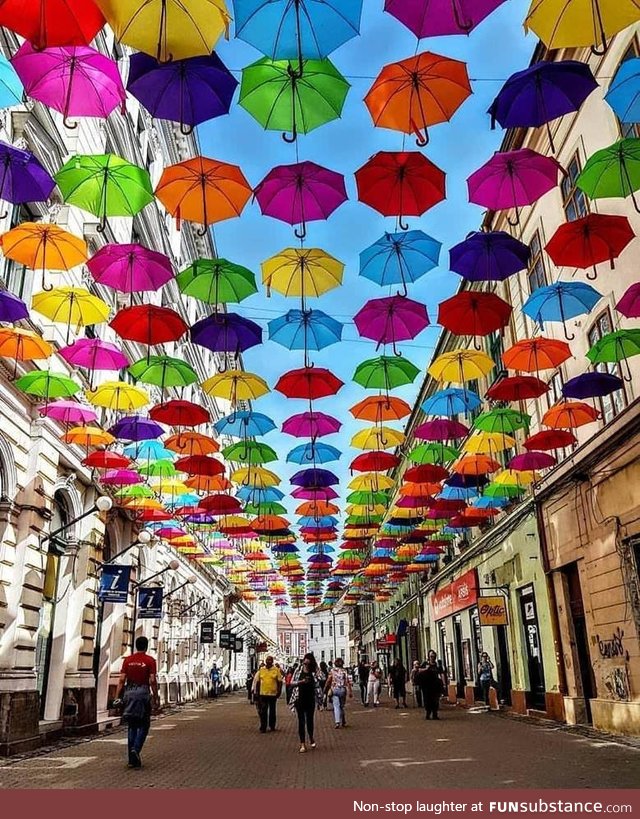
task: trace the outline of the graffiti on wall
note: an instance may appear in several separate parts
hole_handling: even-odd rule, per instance
[[[607,639],[602,639],[600,635],[596,635],[596,639],[601,657],[605,659],[623,658],[625,661],[629,661],[629,653],[624,648],[623,640],[624,636],[624,632],[618,627],[613,633],[611,637]]]
[[[628,673],[626,666],[618,666],[609,670],[604,677],[604,684],[611,698],[620,701],[628,701],[631,699]]]

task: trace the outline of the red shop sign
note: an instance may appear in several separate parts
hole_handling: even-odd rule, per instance
[[[478,578],[476,569],[472,569],[456,579],[449,585],[436,592],[432,599],[432,609],[435,620],[439,620],[477,604],[478,594]]]

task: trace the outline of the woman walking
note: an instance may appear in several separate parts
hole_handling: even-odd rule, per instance
[[[319,668],[317,673],[318,683],[318,710],[326,710],[327,706],[327,696],[325,693],[325,685],[329,675],[329,670],[325,661],[320,661]]]
[[[379,699],[381,687],[382,672],[378,665],[377,661],[372,661],[369,672],[367,687],[367,705],[371,704],[375,707],[378,707],[380,703]]]
[[[305,753],[307,749],[306,741],[308,737],[309,748],[315,749],[316,745],[314,738],[314,719],[316,706],[317,664],[313,653],[307,653],[304,657],[302,663],[297,670],[291,684],[292,693],[291,698],[291,706],[296,712],[298,720],[298,728],[300,743],[300,753]]]
[[[425,708],[425,720],[431,717],[435,720],[439,719],[438,713],[440,700],[444,687],[442,679],[442,673],[438,665],[436,652],[432,650],[428,653],[428,661],[422,665],[420,672],[416,676],[417,683],[421,689],[423,703]]]
[[[346,722],[345,711],[347,692],[350,698],[352,697],[352,685],[348,675],[344,668],[344,662],[341,658],[337,658],[325,684],[325,693],[331,689],[333,694],[333,704],[335,724],[336,729],[346,726]]]
[[[487,652],[482,652],[480,660],[478,664],[478,673],[484,701],[488,707],[490,703],[490,689],[494,680],[493,679],[493,673],[494,665],[491,661]]]
[[[400,659],[396,657],[389,671],[389,683],[390,687],[393,692],[393,697],[396,701],[396,709],[400,709],[400,698],[403,702],[403,708],[407,708],[406,699],[406,671]]]

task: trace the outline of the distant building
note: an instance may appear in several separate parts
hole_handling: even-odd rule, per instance
[[[305,617],[300,615],[281,612],[277,616],[277,639],[280,657],[286,661],[295,661],[301,659],[309,650],[309,638],[308,625]]]
[[[306,615],[309,632],[309,650],[313,652],[318,662],[342,658],[346,664],[350,664],[349,639],[349,618],[348,614],[333,615],[331,610],[322,610],[316,609]]]

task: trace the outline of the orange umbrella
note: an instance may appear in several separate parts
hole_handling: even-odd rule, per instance
[[[255,518],[250,526],[257,532],[267,532],[287,529],[289,525],[289,521],[283,517],[276,515],[263,515]]]
[[[557,404],[549,409],[542,418],[541,423],[545,426],[556,429],[570,429],[579,427],[594,422],[600,417],[600,413],[590,405],[583,402],[578,402],[565,401]]]
[[[157,197],[165,207],[177,220],[178,224],[183,220],[200,223],[205,226],[199,235],[205,235],[207,226],[216,222],[239,216],[252,195],[252,190],[244,175],[239,167],[216,160],[199,156],[168,167],[164,170],[155,192]]]
[[[367,397],[349,409],[351,413],[356,419],[378,422],[378,423],[389,420],[399,420],[407,416],[411,413],[411,406],[404,400],[386,395]]]
[[[6,257],[31,269],[42,271],[42,289],[47,289],[44,284],[44,270],[68,270],[87,261],[88,249],[85,241],[54,224],[42,222],[25,222],[5,233],[0,238],[0,247]]]
[[[183,455],[190,456],[204,456],[218,452],[220,448],[218,444],[212,437],[193,431],[187,431],[171,436],[163,443],[165,448]]]
[[[468,96],[472,93],[466,66],[463,62],[428,52],[424,52],[411,58],[385,66],[365,97],[365,101],[375,125],[407,133],[415,133],[418,146],[426,145],[429,139],[427,131],[428,126],[448,121]]]
[[[225,491],[231,488],[231,484],[229,480],[220,475],[214,476],[196,475],[184,481],[186,486],[198,492],[212,492]]]
[[[53,346],[32,331],[19,328],[6,328],[0,328],[0,357],[10,358],[14,360],[14,378],[17,373],[17,361],[35,361],[49,358],[53,352]]]
[[[483,475],[497,471],[502,468],[500,463],[492,459],[486,455],[481,454],[477,455],[465,455],[456,462],[453,467],[453,471],[461,475]]]
[[[431,482],[416,483],[412,482],[407,482],[401,486],[399,491],[400,495],[407,497],[426,497],[434,495],[441,491],[441,487],[439,483]]]
[[[296,507],[295,514],[303,516],[316,516],[320,517],[324,516],[337,514],[340,512],[340,508],[335,504],[325,501],[308,501]]]
[[[503,353],[502,357],[505,368],[527,372],[538,372],[542,370],[557,368],[572,355],[568,344],[564,341],[541,337],[520,340]]]

